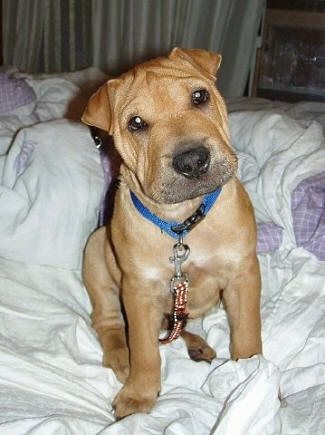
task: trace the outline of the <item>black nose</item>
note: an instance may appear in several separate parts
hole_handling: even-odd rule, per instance
[[[201,175],[207,172],[210,162],[210,154],[209,150],[202,146],[201,146],[182,152],[174,156],[172,164],[174,168],[178,173],[183,175],[188,178],[197,178]]]

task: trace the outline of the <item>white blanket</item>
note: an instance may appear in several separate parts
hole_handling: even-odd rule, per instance
[[[102,351],[90,323],[91,306],[80,275],[82,250],[87,237],[97,224],[99,207],[104,186],[100,160],[87,128],[80,124],[62,120],[43,123],[21,130],[7,155],[1,156],[0,220],[0,434],[17,435],[71,434],[76,435],[107,434],[218,434],[222,435],[247,434],[307,434],[320,435],[325,433],[325,264],[310,252],[296,245],[291,212],[291,192],[303,179],[325,169],[325,151],[321,127],[317,124],[300,124],[284,115],[269,111],[232,113],[230,121],[233,142],[241,158],[240,174],[252,199],[259,222],[273,222],[283,228],[283,242],[274,253],[259,255],[263,281],[262,308],[264,355],[234,362],[229,360],[229,328],[224,310],[219,308],[203,318],[195,321],[189,327],[205,336],[219,355],[212,363],[196,363],[189,359],[185,345],[181,338],[169,345],[160,345],[162,364],[162,390],[157,402],[149,414],[137,414],[116,422],[112,411],[111,402],[121,386],[111,370],[101,367]]]

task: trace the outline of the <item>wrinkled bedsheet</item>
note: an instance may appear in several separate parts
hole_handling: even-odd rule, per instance
[[[220,307],[189,325],[192,330],[203,335],[217,351],[218,357],[210,364],[190,361],[183,339],[160,347],[162,366],[162,389],[156,404],[149,414],[135,414],[116,423],[110,403],[121,387],[111,370],[101,367],[102,352],[90,322],[91,305],[81,279],[82,249],[89,234],[97,225],[105,183],[100,158],[86,127],[76,122],[61,120],[45,122],[19,130],[8,153],[0,157],[0,421],[0,435],[86,434],[218,434],[222,435],[245,434],[321,435],[325,433],[325,342],[324,184],[325,150],[322,128],[317,122],[301,123],[275,110],[234,111],[230,116],[231,137],[240,159],[239,175],[252,199],[259,228],[259,258],[262,274],[262,311],[264,354],[236,362],[229,360],[229,330],[224,309]]]

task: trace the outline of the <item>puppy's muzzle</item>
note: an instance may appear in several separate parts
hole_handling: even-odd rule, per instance
[[[210,163],[210,151],[206,148],[201,145],[194,147],[192,146],[190,150],[183,151],[175,155],[172,162],[173,167],[177,173],[181,174],[187,178],[198,178],[202,175],[208,171]]]

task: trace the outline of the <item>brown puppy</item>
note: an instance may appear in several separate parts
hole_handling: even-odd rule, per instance
[[[104,364],[112,368],[124,385],[114,402],[116,417],[120,418],[132,413],[149,411],[160,389],[160,359],[158,338],[164,314],[173,312],[173,303],[170,282],[174,275],[185,280],[183,272],[189,275],[188,310],[190,318],[201,316],[217,304],[221,295],[228,314],[231,331],[231,355],[233,359],[246,358],[261,352],[259,303],[260,299],[260,275],[256,252],[256,230],[252,208],[246,193],[236,177],[237,159],[230,144],[225,105],[215,85],[215,76],[221,61],[221,55],[205,51],[174,48],[168,57],[157,58],[139,65],[119,78],[110,80],[91,97],[82,119],[86,123],[107,131],[114,139],[115,146],[122,159],[119,188],[116,196],[112,220],[108,227],[97,230],[90,238],[85,251],[84,266],[84,279],[93,304],[93,325],[97,332],[104,351]],[[212,359],[215,353],[202,339],[184,331],[182,334],[194,359]],[[184,221],[189,232],[180,235],[166,232],[166,225]],[[136,201],[166,224],[154,223],[136,208]],[[215,202],[207,194],[216,191],[219,195]],[[188,312],[180,310],[178,320]],[[191,222],[197,220],[198,224],[193,229]],[[180,252],[173,251],[173,245],[180,248]],[[205,207],[196,212],[202,202]],[[169,259],[174,254],[174,266]],[[187,244],[191,250],[188,259]]]

